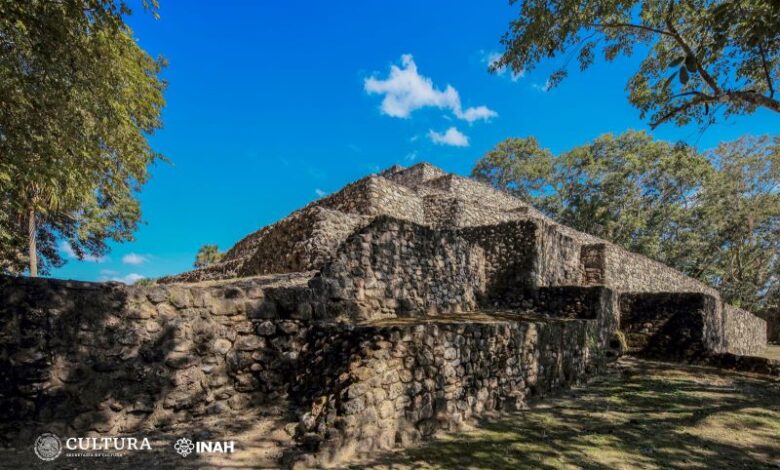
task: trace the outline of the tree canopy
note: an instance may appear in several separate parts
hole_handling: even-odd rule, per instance
[[[607,134],[589,143],[556,156],[532,138],[506,140],[487,153],[474,167],[473,177],[525,199],[559,222],[602,238],[667,264],[720,289],[728,301],[756,310],[768,308],[775,303],[780,282],[780,137],[749,137],[723,144],[708,152],[700,153],[688,146],[655,140],[644,132],[629,131],[618,136]]]
[[[702,190],[701,198],[702,204],[696,207],[696,219],[693,224],[703,242],[698,251],[699,256],[691,265],[693,273],[718,288],[732,303],[754,309],[777,307],[780,296],[780,136],[768,137],[745,137],[731,143],[723,143],[708,153],[708,157],[717,170]]]
[[[162,59],[154,59],[138,46],[124,20],[131,11],[124,2],[109,0],[73,0],[64,2],[40,0],[21,2],[2,0],[0,5],[0,192],[1,197],[0,236],[3,240],[3,271],[22,272],[26,263],[31,274],[63,263],[56,244],[63,239],[77,256],[102,255],[107,249],[106,240],[130,240],[141,217],[136,194],[148,177],[148,166],[161,157],[149,144],[148,136],[160,127],[164,84],[159,75],[164,64]],[[154,13],[157,3],[146,4]]]
[[[220,252],[218,246],[213,244],[202,245],[196,255],[196,259],[194,263],[194,268],[202,268],[219,262],[225,253]]]
[[[777,0],[735,0],[727,2],[719,0],[522,0],[510,0],[510,4],[520,3],[519,17],[511,22],[501,41],[505,48],[502,57],[491,65],[493,71],[507,66],[517,73],[534,69],[542,60],[563,57],[563,64],[552,73],[547,86],[554,87],[567,75],[569,62],[576,57],[581,71],[592,65],[598,52],[609,62],[621,55],[643,54],[644,58],[637,72],[628,80],[627,89],[630,101],[654,127],[668,121],[683,125],[690,122],[709,123],[718,115],[745,114],[762,107],[780,113],[780,101],[775,96],[780,76],[780,10]]]

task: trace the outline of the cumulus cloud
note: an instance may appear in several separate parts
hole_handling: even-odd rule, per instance
[[[100,271],[101,276],[97,281],[104,282],[120,282],[126,284],[133,284],[138,281],[142,279],[146,279],[146,277],[140,274],[136,273],[130,273],[123,276],[119,273],[117,271],[105,269]]]
[[[549,79],[543,84],[544,85],[536,83],[532,84],[532,88],[536,90],[544,93],[548,92],[551,88],[551,83]]]
[[[426,107],[432,107],[449,110],[457,117],[470,123],[479,120],[486,120],[499,115],[485,106],[463,109],[459,94],[455,88],[448,84],[443,90],[436,88],[430,78],[420,75],[411,54],[406,54],[401,57],[401,67],[391,64],[390,73],[384,80],[372,75],[364,81],[364,89],[369,94],[379,94],[384,95],[380,108],[383,113],[392,117],[407,118],[416,110]]]
[[[497,116],[497,114],[485,106],[480,106],[476,107],[469,108],[462,112],[458,117],[467,121],[471,122],[482,119],[488,120],[492,117]]]
[[[109,280],[119,282],[126,284],[133,284],[138,281],[147,278],[140,274],[134,273],[130,273],[126,275],[119,277],[113,277]]]
[[[449,127],[443,134],[429,129],[428,135],[432,142],[439,145],[446,145],[460,147],[467,147],[469,144],[468,137],[454,127]]]
[[[84,254],[84,256],[80,258],[75,252],[70,244],[66,241],[62,241],[59,246],[61,252],[62,252],[70,259],[78,259],[82,261],[93,262],[98,263],[102,263],[106,262],[108,258],[105,256],[96,256],[88,254]]]
[[[323,197],[327,194],[324,190],[317,188],[316,188],[314,192],[319,197]]]
[[[148,256],[141,255],[134,253],[128,253],[122,257],[122,262],[125,264],[135,265],[139,265],[144,263],[148,261]]]
[[[517,72],[512,71],[505,66],[496,69],[495,74],[504,77],[508,77],[512,82],[516,82],[525,75],[524,71]],[[491,52],[481,51],[482,55],[482,62],[486,64],[490,67],[497,63],[503,54],[492,51]]]

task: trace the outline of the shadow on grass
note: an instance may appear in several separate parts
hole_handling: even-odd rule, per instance
[[[473,430],[445,436],[420,447],[381,456],[370,462],[363,462],[353,468],[467,468],[472,469],[647,468],[780,468],[780,383],[744,375],[720,372],[708,368],[626,359],[609,374],[583,388],[532,404],[530,409],[483,421]]]

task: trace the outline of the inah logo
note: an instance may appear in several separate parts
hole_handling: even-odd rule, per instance
[[[34,446],[34,452],[39,458],[45,461],[51,461],[59,457],[62,451],[62,444],[60,438],[56,435],[52,433],[44,433],[37,437]]]
[[[185,457],[191,453],[195,448],[195,446],[191,440],[187,438],[180,438],[175,442],[174,449],[183,457]]]

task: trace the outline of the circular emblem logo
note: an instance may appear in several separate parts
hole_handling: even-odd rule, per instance
[[[34,453],[42,460],[47,461],[51,461],[59,457],[62,451],[62,444],[60,438],[56,435],[52,433],[44,433],[37,437],[34,446]]]
[[[188,455],[194,450],[195,446],[191,440],[187,438],[180,438],[175,442],[174,448],[182,457],[186,457]]]

